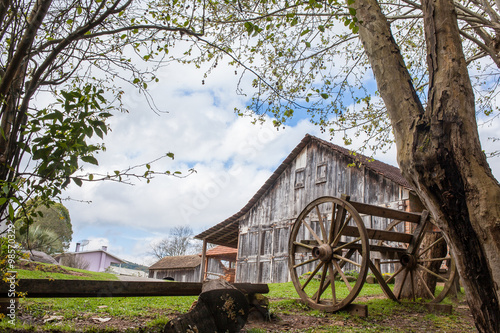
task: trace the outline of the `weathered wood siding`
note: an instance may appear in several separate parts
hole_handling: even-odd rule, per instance
[[[167,269],[149,270],[149,278],[163,279],[169,277],[174,279],[174,281],[183,282],[199,282],[200,278],[200,271],[201,267],[199,266],[195,268],[185,269]]]
[[[328,195],[339,197],[343,194],[351,195],[351,200],[372,204],[379,204],[390,203],[392,208],[404,209],[401,203],[409,197],[408,190],[396,183],[364,167],[349,167],[353,160],[345,155],[327,148],[312,140],[295,159],[282,173],[276,181],[245,215],[240,218],[239,243],[236,278],[236,282],[267,283],[284,282],[289,281],[289,276],[287,264],[288,256],[288,242],[290,230],[296,218],[307,204],[319,197]],[[381,229],[385,229],[389,221],[379,218],[372,218],[367,216],[363,218],[367,227]],[[304,266],[304,272],[308,271],[310,267]],[[355,269],[353,265],[346,269]]]
[[[210,279],[216,279],[222,277],[225,275],[224,268],[220,260],[212,258],[208,258],[207,263],[207,278]]]

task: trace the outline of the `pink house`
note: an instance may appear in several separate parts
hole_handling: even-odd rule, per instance
[[[113,263],[119,264],[120,263],[124,263],[125,261],[107,252],[107,247],[105,246],[98,250],[80,251],[80,245],[81,244],[77,243],[75,252],[70,252],[59,255],[55,258],[61,265],[63,265],[83,269],[91,271],[99,272],[103,272]]]

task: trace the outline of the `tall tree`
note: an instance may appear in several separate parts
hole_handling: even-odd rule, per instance
[[[185,255],[192,252],[192,250],[195,250],[195,246],[192,244],[193,240],[193,230],[188,226],[176,226],[170,230],[168,237],[163,239],[162,240],[151,245],[151,254],[155,256],[157,259],[161,259],[167,256],[180,256]]]
[[[54,240],[50,242],[50,249],[47,254],[61,253],[68,250],[72,237],[73,231],[70,217],[68,209],[60,203],[52,203],[45,205],[38,201],[29,201],[25,206],[23,210],[18,214],[19,220],[15,222],[17,235],[22,240],[21,244],[28,249],[44,250],[34,247],[35,242],[32,238],[39,234],[43,234],[44,231],[54,235]]]
[[[464,55],[453,0],[424,0],[422,4],[427,50],[427,63],[429,76],[427,104],[425,108],[418,97],[398,47],[392,36],[390,27],[377,2],[368,0],[354,3],[360,23],[360,37],[371,64],[379,90],[392,123],[398,152],[398,161],[404,176],[413,186],[450,241],[467,294],[469,303],[478,327],[482,332],[500,332],[500,291],[499,287],[500,275],[500,186],[492,174],[482,150],[477,129],[474,95]]]

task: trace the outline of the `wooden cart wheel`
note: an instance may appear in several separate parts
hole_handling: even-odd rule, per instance
[[[369,239],[363,222],[359,214],[353,206],[346,201],[335,197],[321,197],[308,204],[298,217],[293,226],[289,241],[289,269],[294,286],[301,299],[314,309],[333,312],[341,309],[352,302],[359,293],[364,283],[368,269],[369,261]],[[356,281],[348,281],[346,271],[349,266],[354,266],[359,273]],[[334,279],[338,276],[341,280],[336,283]],[[361,261],[357,261],[355,256],[361,256]]]
[[[446,241],[443,235],[432,232],[437,235],[436,239],[430,244],[426,245],[422,244],[422,238],[413,251],[400,255],[397,260],[392,259],[379,261],[379,266],[393,264],[395,265],[395,272],[388,281],[389,285],[394,282],[395,278],[400,275],[403,279],[401,284],[393,284],[393,293],[396,299],[400,300],[402,296],[403,287],[405,283],[410,284],[409,288],[409,298],[413,299],[425,297],[434,303],[441,302],[446,296],[452,287],[457,272],[454,260],[448,248],[446,255],[435,258],[429,258],[428,255],[435,248],[442,245]],[[433,262],[436,267],[447,267],[446,274],[440,274],[426,266]],[[439,287],[433,289],[427,277],[428,273],[437,280]],[[394,221],[385,229],[388,231],[395,231],[397,225],[403,221]],[[394,243],[388,244],[380,240],[378,245],[391,246],[395,247]],[[424,295],[418,293],[418,288],[415,284],[419,284],[422,288]],[[399,247],[403,246],[400,242]],[[408,291],[406,295],[408,299]]]

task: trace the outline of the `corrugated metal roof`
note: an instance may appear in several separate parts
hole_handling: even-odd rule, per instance
[[[291,152],[263,185],[243,208],[237,213],[225,220],[194,237],[200,239],[205,239],[209,242],[214,244],[237,248],[238,244],[238,230],[239,228],[238,219],[248,212],[251,208],[273,184],[281,174],[308,144],[312,141],[316,142],[330,149],[338,152],[353,159],[372,171],[382,175],[400,185],[409,189],[411,189],[408,183],[401,174],[399,168],[393,166],[380,161],[374,160],[360,154],[353,155],[350,150],[318,138],[307,133],[299,144]]]
[[[159,269],[174,269],[191,268],[195,268],[201,264],[201,258],[198,254],[196,255],[174,256],[165,257],[161,259],[153,265],[149,267],[150,270]]]

